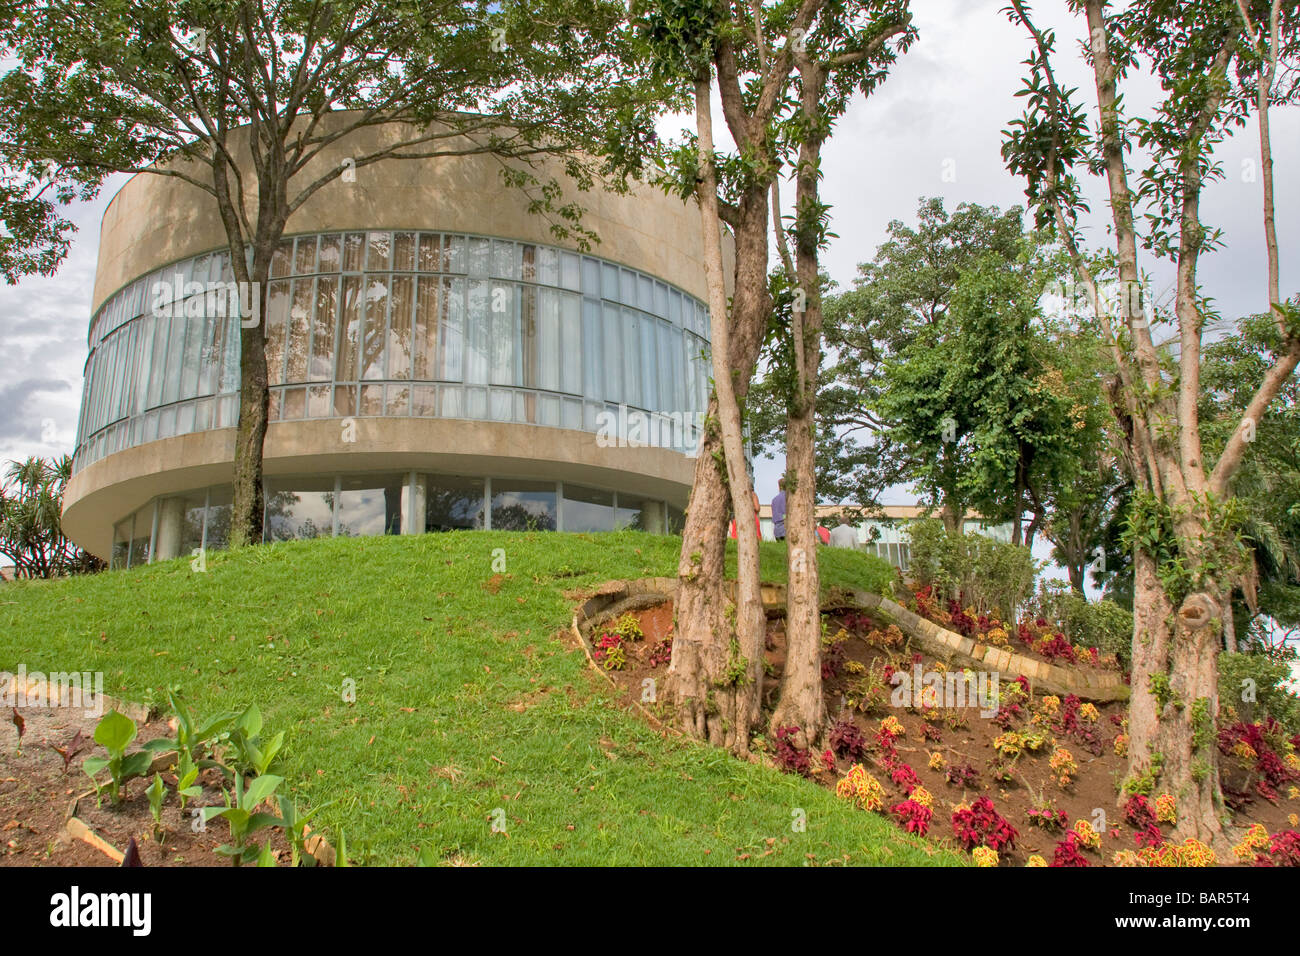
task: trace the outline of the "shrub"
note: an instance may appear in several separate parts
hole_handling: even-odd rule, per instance
[[[670,663],[672,654],[673,642],[670,637],[657,643],[648,656],[647,663],[651,668]]]
[[[1300,833],[1292,829],[1274,834],[1271,838],[1266,855],[1256,855],[1256,865],[1265,866],[1276,866],[1295,867],[1300,866]]]
[[[1125,668],[1129,667],[1134,626],[1132,613],[1108,599],[1090,602],[1071,589],[1056,594],[1045,588],[1040,594],[1040,614],[1049,619],[1058,621],[1063,632],[1073,644],[1099,649],[1101,655],[1114,654]]]
[[[829,742],[833,751],[838,755],[854,762],[860,761],[867,751],[867,740],[861,729],[850,719],[842,718],[833,725],[829,734]]]
[[[925,836],[928,832],[932,816],[932,810],[913,799],[908,799],[893,806],[891,810],[901,826],[909,833],[921,836]]]
[[[804,776],[809,776],[812,771],[812,760],[810,752],[806,749],[796,748],[792,742],[792,738],[799,733],[799,728],[794,726],[788,726],[776,729],[776,736],[777,740],[774,758],[776,765],[785,772],[794,773]]]
[[[991,800],[985,796],[981,796],[969,807],[959,807],[952,813],[952,823],[958,843],[968,852],[978,846],[985,846],[996,851],[1014,846],[1018,833],[1004,817],[997,813]]]
[[[836,793],[840,798],[853,800],[861,808],[871,811],[879,811],[884,807],[885,794],[881,784],[865,771],[862,765],[854,763],[846,776],[837,783]]]
[[[1291,733],[1300,732],[1300,699],[1290,691],[1291,666],[1288,660],[1274,660],[1263,654],[1255,653],[1221,654],[1219,658],[1218,696],[1222,706],[1231,706],[1245,722],[1255,722],[1272,717]],[[1243,693],[1248,686],[1254,686],[1253,701],[1242,699],[1253,695]],[[1246,680],[1253,681],[1253,685],[1242,685]]]
[[[1066,838],[1056,844],[1051,867],[1088,867],[1089,863],[1079,850],[1077,833],[1071,832]]]
[[[910,572],[919,585],[932,587],[939,597],[972,605],[981,613],[999,612],[1003,620],[1014,620],[1014,612],[1031,593],[1040,563],[1034,560],[1029,549],[1004,543],[976,533],[958,534],[946,532],[941,521],[932,518],[909,522],[907,527],[910,543]]]

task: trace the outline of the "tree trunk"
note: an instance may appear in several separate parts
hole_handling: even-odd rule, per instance
[[[262,542],[264,510],[263,489],[263,464],[264,444],[268,423],[269,397],[265,345],[266,312],[269,293],[268,283],[272,248],[268,244],[255,245],[251,272],[241,261],[231,261],[240,289],[241,302],[257,302],[256,325],[240,328],[240,376],[239,411],[234,462],[233,495],[229,547],[232,549]],[[241,305],[241,325],[253,320],[245,316]]]
[[[766,314],[766,187],[748,191],[741,203],[747,207],[737,223],[736,282],[731,314],[727,315],[708,76],[696,81],[695,101],[700,155],[700,179],[698,185],[711,320],[714,391],[710,404],[710,432],[716,435],[698,464],[679,570],[678,621],[667,693],[678,708],[678,720],[684,731],[727,747],[739,756],[749,755],[749,736],[760,715],[766,623],[761,601],[756,510],[745,457],[740,402],[748,388]],[[715,481],[729,495],[737,531],[738,571],[733,632],[728,626],[721,563],[711,548],[717,532],[710,525],[725,529],[725,496],[712,486]],[[725,470],[725,484],[716,471],[720,459]],[[752,349],[748,362],[735,362]]]
[[[1152,795],[1169,790],[1177,798],[1178,820],[1174,835],[1176,840],[1192,837],[1214,848],[1222,860],[1230,850],[1221,822],[1225,807],[1219,781],[1215,719],[1218,711],[1217,660],[1224,595],[1203,591],[1188,595],[1176,609],[1158,580],[1155,559],[1140,550],[1134,554],[1135,622],[1129,720],[1130,738],[1129,783],[1147,777],[1152,780]]]

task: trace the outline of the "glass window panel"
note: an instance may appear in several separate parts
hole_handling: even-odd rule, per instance
[[[636,305],[636,275],[631,271],[623,268],[620,272],[620,301],[626,305]]]
[[[582,428],[583,404],[581,400],[576,398],[564,398],[562,405],[562,417],[561,424],[563,428],[576,430]]]
[[[465,334],[464,361],[465,382],[484,383],[488,381],[489,365],[489,343],[488,286],[486,282],[470,282],[468,290],[468,311]]]
[[[429,532],[446,531],[458,529],[475,530],[484,528],[484,482],[480,478],[428,475],[426,481],[425,530]]]
[[[225,353],[222,360],[222,367],[220,391],[224,393],[238,390],[240,378],[240,364],[241,330],[237,316],[226,319],[224,340],[225,344]]]
[[[312,300],[314,296],[314,278],[301,278],[293,281],[288,322],[286,382],[299,382],[307,380],[311,328]]]
[[[306,407],[306,390],[302,388],[288,388],[283,391],[282,419],[287,420],[298,420],[304,418]]]
[[[165,404],[177,401],[181,377],[179,373],[183,366],[183,361],[186,332],[186,322],[183,316],[176,316],[169,320],[171,327],[164,373],[161,400]]]
[[[337,511],[337,533],[341,536],[354,536],[388,534],[400,534],[402,530],[401,520],[404,483],[402,477],[394,475],[378,477],[346,477],[342,479]]]
[[[486,238],[471,237],[468,241],[468,274],[473,277],[487,277],[489,270],[490,244]]]
[[[347,272],[356,272],[362,270],[365,251],[365,233],[348,233],[344,236],[343,259],[343,269]]]
[[[657,348],[655,320],[643,315],[637,315],[640,335],[641,383],[642,407],[651,410],[659,410],[659,377],[657,369]]]
[[[511,279],[518,278],[515,259],[516,249],[514,242],[493,239],[491,257],[491,275],[496,278]]]
[[[603,340],[604,346],[605,392],[600,397],[611,402],[624,401],[625,387],[626,383],[621,373],[622,365],[622,325],[620,312],[617,306],[607,305],[603,306],[604,318]]]
[[[295,249],[294,271],[296,275],[312,275],[316,270],[317,238],[313,235],[297,237]]]
[[[643,311],[648,312],[652,312],[654,308],[653,281],[647,276],[639,273],[637,277],[638,285],[638,289],[637,306]]]
[[[538,250],[537,281],[548,286],[559,286],[559,251],[551,247],[541,246]]]
[[[369,232],[367,238],[367,250],[366,271],[380,271],[389,269],[391,260],[391,234],[387,232]]]
[[[190,557],[194,551],[202,546],[202,537],[206,495],[203,490],[183,498],[179,548],[179,556]]]
[[[573,394],[582,394],[582,355],[583,351],[581,311],[581,299],[578,295],[560,294],[559,298],[562,339],[561,358],[561,376],[560,387],[563,391]]]
[[[338,234],[328,234],[320,237],[317,271],[322,273],[335,272],[339,271],[341,263],[341,254],[342,236]]]
[[[349,417],[356,414],[357,400],[357,385],[335,386],[334,391],[334,417]]]
[[[495,384],[513,385],[519,383],[519,371],[517,367],[519,360],[517,345],[519,338],[518,326],[519,321],[516,291],[518,287],[512,284],[492,283],[490,290],[490,329],[488,342],[490,358],[489,381]]]
[[[558,397],[553,395],[543,395],[538,397],[538,406],[537,423],[551,427],[558,427],[560,423],[560,401]]]
[[[602,328],[601,315],[599,303],[591,299],[583,298],[584,349],[582,353],[584,385],[584,394],[590,398],[604,398]]]
[[[334,479],[330,477],[267,481],[266,504],[265,537],[268,541],[330,537],[333,531]]]
[[[536,281],[536,256],[537,250],[535,246],[530,244],[521,244],[520,248],[521,264],[521,278],[525,281],[531,282]]]
[[[652,502],[619,492],[618,505],[615,518],[615,530],[649,530],[652,519],[649,513]]]
[[[289,274],[293,249],[293,239],[287,239],[278,243],[272,257],[270,274],[272,278],[281,278]]]
[[[188,402],[179,406],[177,410],[177,421],[176,434],[181,435],[188,434],[194,431],[195,419],[196,412],[194,402]]]
[[[495,388],[490,390],[491,419],[495,421],[510,421],[514,416],[514,396],[512,392],[506,389]]]
[[[650,322],[655,330],[658,349],[657,382],[659,402],[656,409],[668,411],[680,411],[680,405],[677,399],[676,383],[676,364],[673,355],[680,355],[680,349],[673,353],[673,340],[668,326],[658,322]]]
[[[585,295],[596,297],[600,297],[600,263],[596,260],[585,256],[582,260],[582,290]]]
[[[539,329],[538,302],[539,290],[531,286],[525,286],[520,289],[521,298],[520,313],[520,336],[522,359],[522,385],[532,388],[540,387],[541,377],[539,350]]]
[[[337,331],[337,305],[340,279],[336,276],[318,278],[316,285],[316,309],[312,327],[312,352],[308,370],[308,379],[314,381],[330,381],[334,362],[334,350]]]
[[[654,292],[654,313],[662,318],[668,318],[668,289],[664,283],[656,281]]]
[[[444,385],[439,388],[440,413],[442,417],[451,418],[465,418],[463,389],[459,386],[451,385]]]
[[[210,490],[206,519],[205,548],[210,551],[226,549],[228,543],[231,518],[232,492],[230,486],[215,488]]]
[[[134,528],[130,542],[129,567],[136,567],[149,563],[152,532],[153,504],[144,507],[134,515],[133,524]]]
[[[338,358],[336,381],[345,382],[355,381],[358,377],[359,365],[358,361],[362,328],[362,276],[344,276],[342,286],[343,298],[339,341],[337,346]]]
[[[466,237],[459,235],[444,236],[444,271],[455,273],[466,273]]]
[[[413,271],[415,267],[415,234],[407,232],[394,233],[394,246],[393,269],[401,271]]]
[[[410,414],[411,396],[410,387],[405,385],[388,385],[386,389],[384,414],[388,416],[395,416],[404,417]]]
[[[307,409],[306,413],[308,418],[326,418],[331,416],[332,402],[332,390],[330,385],[315,385],[308,389]]]
[[[265,318],[266,356],[268,375],[268,383],[274,385],[284,382],[284,347],[290,300],[290,284],[284,280],[269,283],[267,313]]]
[[[487,389],[482,387],[473,387],[464,389],[465,412],[463,417],[478,420],[488,419]]]
[[[463,374],[464,333],[465,319],[465,279],[446,279],[443,285],[439,334],[439,360],[442,368],[441,377],[448,381],[461,381]]]
[[[412,398],[412,415],[419,417],[437,417],[437,387],[430,385],[418,385],[413,387]]]
[[[671,505],[666,505],[667,521],[667,525],[666,532],[670,534],[681,534],[685,523],[685,516],[684,511]]]
[[[205,317],[203,324],[204,334],[200,362],[199,395],[211,395],[217,391],[220,379],[221,360],[224,349],[225,318],[212,313]]]
[[[204,398],[195,403],[195,416],[194,431],[200,431],[207,430],[212,427],[213,398]],[[133,444],[138,443],[140,431],[139,426],[142,422],[137,418],[133,423],[132,433],[133,439]]]
[[[560,255],[560,285],[567,289],[575,291],[580,290],[580,260],[577,255],[563,251]]]
[[[567,532],[600,532],[615,530],[615,516],[612,493],[570,484],[566,482],[563,487],[562,512],[562,527]]]
[[[197,393],[204,334],[204,321],[202,317],[194,316],[185,319],[186,335],[183,362],[181,387],[178,397],[182,399],[194,397]]]
[[[414,370],[413,377],[418,380],[432,380],[439,377],[438,352],[438,295],[439,279],[431,277],[419,277],[416,289],[416,300],[414,304]]]
[[[506,480],[493,480],[491,506],[491,522],[493,530],[555,530],[557,514],[556,487],[554,482],[534,482]]]
[[[384,402],[384,385],[366,385],[361,387],[360,402],[360,415],[365,416],[378,416],[383,414]]]
[[[435,272],[440,271],[442,254],[441,249],[441,236],[436,233],[421,233],[419,237],[419,270],[423,272]]]
[[[539,289],[537,350],[538,358],[538,368],[537,385],[546,390],[559,390],[560,351],[561,347],[559,314],[557,293],[551,289]]]
[[[407,379],[411,378],[412,353],[413,276],[394,276],[392,280],[391,308],[386,350],[387,358],[387,379]]]
[[[624,378],[624,401],[629,405],[642,407],[641,374],[641,364],[639,352],[640,337],[638,316],[633,310],[625,308],[621,310],[624,335],[624,348],[622,354],[622,362]]]
[[[158,436],[159,440],[173,437],[175,433],[175,428],[176,410],[175,406],[169,406],[160,411],[158,423]]]
[[[607,300],[617,301],[619,297],[619,272],[616,266],[606,263],[602,263],[602,278],[601,297]]]

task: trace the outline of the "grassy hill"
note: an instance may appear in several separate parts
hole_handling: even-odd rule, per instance
[[[572,604],[561,592],[611,579],[674,573],[679,540],[634,533],[589,535],[477,532],[291,542],[209,557],[206,573],[194,573],[187,558],[135,570],[55,582],[21,582],[0,587],[0,670],[103,671],[106,693],[146,703],[161,702],[164,688],[175,685],[201,713],[259,704],[270,730],[287,728],[290,738],[282,771],[301,804],[333,802],[320,817],[328,833],[345,828],[353,860],[371,864],[410,864],[425,847],[444,860],[493,864],[731,864],[750,853],[747,863],[960,864],[962,858],[906,836],[884,818],[853,809],[816,785],[656,731],[611,703],[608,687],[555,632],[568,623]],[[892,572],[883,562],[850,551],[823,550],[824,583],[878,588]],[[764,578],[784,580],[784,547],[764,548]],[[490,832],[495,808],[505,811],[506,835]],[[345,678],[356,681],[356,703],[342,699]],[[796,809],[806,813],[806,833],[791,831]],[[504,549],[505,571],[494,578],[494,549]]]

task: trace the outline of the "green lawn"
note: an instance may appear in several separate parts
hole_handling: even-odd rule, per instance
[[[681,739],[664,737],[610,703],[607,685],[554,636],[572,614],[562,592],[610,579],[674,573],[679,540],[634,533],[590,535],[473,532],[284,543],[209,557],[206,573],[193,573],[188,559],[67,581],[18,583],[0,587],[0,670],[103,671],[106,693],[148,703],[163,701],[162,689],[176,685],[201,713],[259,704],[269,729],[289,728],[290,740],[282,771],[302,804],[333,802],[320,817],[329,834],[345,828],[353,861],[372,864],[410,864],[426,846],[443,859],[492,864],[730,864],[748,852],[748,863],[961,864],[964,858],[907,837],[883,817],[852,809],[818,786]],[[824,583],[878,588],[892,572],[881,562],[853,552],[826,550]],[[766,545],[764,579],[784,580],[784,548]],[[504,549],[505,576],[492,591],[494,549]],[[490,832],[495,808],[504,809],[507,834]],[[342,700],[344,678],[356,680],[356,704]],[[792,832],[796,811],[806,814],[806,832]]]

